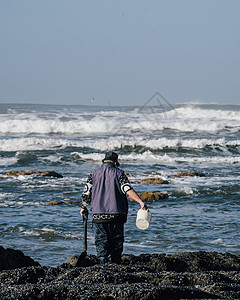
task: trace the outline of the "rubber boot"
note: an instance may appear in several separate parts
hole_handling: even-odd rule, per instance
[[[121,264],[122,260],[121,259],[121,253],[117,252],[116,252],[112,254],[111,257],[111,263]]]

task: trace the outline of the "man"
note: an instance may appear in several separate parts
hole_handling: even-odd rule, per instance
[[[123,250],[124,234],[124,224],[127,220],[128,206],[128,202],[126,194],[132,199],[139,203],[142,209],[148,210],[147,206],[144,203],[139,197],[131,186],[123,170],[119,169],[118,155],[114,152],[108,152],[106,154],[101,167],[94,170],[92,172],[89,176],[82,194],[82,202],[81,215],[88,213],[86,206],[91,204],[92,212],[92,218],[95,225],[95,242],[99,264],[104,264],[108,262],[110,257],[112,263],[120,263]]]

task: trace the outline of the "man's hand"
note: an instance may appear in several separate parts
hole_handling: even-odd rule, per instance
[[[147,205],[143,202],[139,205],[141,205],[141,209],[145,210],[149,210],[148,209]]]
[[[86,207],[82,207],[80,211],[81,216],[85,215],[87,218],[88,214],[88,211]]]

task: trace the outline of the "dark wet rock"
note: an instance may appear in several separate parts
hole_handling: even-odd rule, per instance
[[[22,251],[8,248],[6,249],[1,246],[0,247],[0,270],[9,270],[23,267],[34,266],[39,266],[39,264],[40,263],[36,262],[28,256],[25,256]]]
[[[69,201],[55,200],[51,201],[49,201],[44,204],[49,205],[55,205],[68,204],[71,202]]]
[[[157,201],[161,199],[165,199],[168,198],[168,194],[163,192],[151,191],[147,191],[149,192],[139,192],[138,194],[139,196],[142,200],[147,202],[148,201]],[[130,198],[129,199],[130,201],[134,201]]]
[[[183,252],[176,254],[142,254],[138,256],[128,255],[124,255],[122,258],[123,264],[128,264],[143,265],[147,268],[154,268],[155,272],[164,271],[189,272],[214,271],[240,271],[240,255],[233,254],[227,253],[221,254],[223,253],[211,252],[200,251],[198,252]]]
[[[169,181],[165,180],[161,178],[144,178],[146,179],[142,179],[141,181],[146,184],[169,184]]]
[[[64,177],[60,174],[54,171],[48,170],[50,171],[41,171],[41,175],[39,176],[42,176],[45,177],[43,176],[50,177],[62,178]]]
[[[49,177],[62,178],[64,177],[60,174],[56,172],[51,170],[38,171],[32,170],[28,170],[30,171],[10,171],[6,173],[5,174],[5,175],[10,176],[16,176],[16,177],[21,175],[25,176],[27,175],[31,175],[43,177]]]
[[[171,177],[186,177],[188,176],[193,177],[197,176],[198,177],[205,177],[205,174],[198,172],[190,171],[186,171],[188,172],[180,172],[174,175],[171,175]]]
[[[240,255],[236,255],[228,253],[223,254],[214,252],[184,252],[172,255],[160,254],[143,254],[138,256],[130,255],[123,255],[121,265],[109,263],[105,265],[100,265],[96,264],[97,260],[94,255],[87,255],[85,262],[85,266],[79,267],[74,267],[69,264],[63,264],[55,268],[49,267],[34,266],[12,270],[8,270],[0,272],[0,299],[60,299],[68,300],[77,299],[119,299],[123,300],[144,299],[240,299]]]
[[[68,264],[75,267],[79,265],[79,259],[80,255],[72,255],[68,258],[67,263]],[[86,259],[86,256],[85,257]],[[85,259],[84,260],[85,262]]]
[[[83,259],[79,259],[82,255],[72,255],[68,258],[67,263],[68,264],[75,267],[75,266],[82,267],[92,266],[97,264],[98,262],[97,257],[93,255],[88,255],[87,257],[85,253],[82,258]]]

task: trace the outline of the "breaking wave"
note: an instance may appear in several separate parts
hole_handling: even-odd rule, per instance
[[[70,114],[66,112],[61,114],[57,111],[51,113],[47,112],[39,113],[32,111],[30,113],[12,114],[1,114],[0,117],[1,124],[0,131],[3,134],[19,134],[23,135],[30,134],[81,134],[113,134],[117,132],[152,132],[168,130],[172,130],[182,132],[204,132],[215,133],[225,129],[231,132],[235,132],[240,130],[240,111],[204,109],[196,107],[182,107],[167,111],[151,111],[137,109],[127,112],[115,110],[109,111],[99,111],[96,113],[79,110]]]

